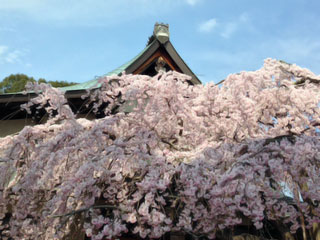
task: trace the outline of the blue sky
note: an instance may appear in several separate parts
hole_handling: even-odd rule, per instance
[[[320,74],[320,1],[316,0],[197,0],[7,0],[0,0],[0,79],[14,73],[24,73],[37,79],[41,77],[50,80],[63,80],[77,82],[84,82],[110,71],[134,57],[144,48],[156,22],[164,22],[170,25],[170,40],[178,52],[196,75],[204,82],[217,82],[225,78],[228,74],[242,71],[255,70],[261,67],[265,58],[270,57],[279,59],[311,69],[315,74]]]

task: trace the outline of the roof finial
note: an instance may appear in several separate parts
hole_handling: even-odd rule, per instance
[[[169,31],[169,24],[160,23],[156,23],[154,27],[154,31],[153,33],[154,37],[159,40],[159,42],[163,44],[166,43],[169,39],[170,34]]]

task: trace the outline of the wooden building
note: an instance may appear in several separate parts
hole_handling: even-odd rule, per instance
[[[146,47],[135,57],[126,63],[103,76],[120,75],[124,72],[127,74],[142,74],[152,76],[156,75],[158,71],[162,70],[167,71],[172,70],[186,74],[192,77],[190,84],[201,84],[200,80],[197,77],[190,69],[177,52],[170,41],[169,25],[155,23],[154,30],[152,35],[149,39]],[[10,93],[8,94],[0,94],[0,137],[15,133],[21,130],[26,125],[31,125],[43,122],[45,119],[44,112],[35,113],[31,115],[20,109],[20,105],[26,103],[30,98],[34,97],[34,94]],[[81,96],[85,94],[88,89],[99,88],[98,78],[96,78],[87,82],[71,86],[61,88],[65,93],[65,95],[73,111],[76,112],[78,117],[94,118],[98,116],[92,114],[88,114],[88,109],[86,109],[85,104],[86,99],[81,99]]]

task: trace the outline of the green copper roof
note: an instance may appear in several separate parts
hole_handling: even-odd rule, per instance
[[[96,88],[100,87],[100,83],[98,81],[100,77],[110,76],[114,75],[118,75],[125,71],[128,67],[140,57],[152,44],[150,44],[144,48],[139,54],[132,59],[126,63],[115,69],[101,76],[95,78],[95,79],[82,83],[70,86],[64,87],[59,88],[64,91],[69,91],[86,90],[92,88]]]

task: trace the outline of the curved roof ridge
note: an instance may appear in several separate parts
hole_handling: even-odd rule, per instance
[[[122,73],[124,71],[133,63],[140,57],[149,49],[153,42],[152,43],[148,45],[137,55],[129,61],[123,64],[117,68],[101,76],[98,76],[93,79],[83,83],[80,83],[75,85],[59,88],[63,91],[69,91],[86,90],[92,88],[99,88],[100,86],[99,81],[98,83],[99,78],[107,76],[118,75]]]

